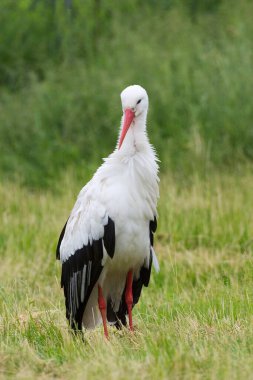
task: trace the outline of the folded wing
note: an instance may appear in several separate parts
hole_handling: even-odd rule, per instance
[[[108,214],[106,209],[100,200],[99,194],[95,192],[91,182],[82,189],[79,195],[75,205],[60,235],[55,256],[62,262],[62,268],[61,285],[64,290],[66,309],[66,315],[72,328],[77,329],[82,329],[82,320],[84,311],[92,290],[98,279],[102,271],[104,263],[108,255],[113,258],[115,247],[115,226],[113,221]]]

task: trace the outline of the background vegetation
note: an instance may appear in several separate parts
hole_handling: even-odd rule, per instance
[[[0,232],[0,379],[130,379],[251,379],[253,371],[253,220],[252,215],[253,193],[252,161],[253,157],[253,113],[252,100],[253,78],[253,3],[249,0],[127,0],[123,1],[109,0],[2,0],[0,15]],[[135,333],[110,329],[110,343],[104,341],[101,329],[85,333],[84,341],[69,334],[65,318],[63,294],[60,288],[60,266],[54,254],[58,236],[79,191],[105,156],[114,149],[121,115],[120,93],[125,86],[138,82],[147,89],[150,97],[149,134],[161,160],[161,197],[159,203],[159,224],[155,246],[161,268],[160,272],[152,274],[151,284],[134,310]]]
[[[0,82],[1,86],[0,105],[0,172],[5,176],[14,177],[31,186],[52,186],[66,168],[73,167],[83,175],[92,172],[103,156],[109,155],[115,145],[121,113],[119,94],[124,87],[133,83],[139,83],[146,88],[150,96],[149,133],[162,161],[162,171],[172,169],[174,173],[183,173],[184,176],[197,170],[204,174],[212,168],[230,168],[253,158],[253,110],[251,101],[253,84],[253,25],[252,21],[253,5],[251,1],[219,0],[177,0],[143,1],[139,0],[117,1],[88,0],[84,2],[71,0],[25,0],[15,1],[3,0],[0,15]]]

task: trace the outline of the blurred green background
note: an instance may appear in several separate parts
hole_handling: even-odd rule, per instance
[[[213,170],[233,170],[253,160],[253,109],[252,105],[253,85],[253,2],[245,0],[145,0],[106,1],[98,0],[2,0],[0,15],[0,172],[2,179],[16,180],[30,187],[54,187],[62,173],[71,170],[82,177],[89,176],[105,156],[114,149],[121,115],[120,92],[129,84],[139,84],[147,89],[150,99],[150,109],[148,121],[149,134],[161,160],[161,170],[185,178],[197,171],[201,176]]]

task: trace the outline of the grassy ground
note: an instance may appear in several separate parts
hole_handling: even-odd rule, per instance
[[[85,341],[71,336],[65,320],[63,296],[59,286],[60,266],[55,260],[54,250],[59,232],[73,203],[80,184],[73,185],[72,176],[67,176],[63,182],[64,191],[54,194],[49,192],[33,193],[16,185],[0,185],[1,204],[0,249],[1,260],[0,277],[0,378],[31,379],[95,379],[100,378],[135,379],[251,379],[253,371],[253,269],[252,250],[253,242],[252,197],[253,179],[250,169],[234,174],[213,175],[202,181],[196,176],[183,185],[168,176],[162,178],[161,189],[159,228],[156,241],[156,249],[162,269],[159,274],[153,273],[150,287],[144,290],[141,300],[134,311],[135,333],[131,334],[126,330],[119,332],[110,328],[110,342],[105,342],[100,328],[85,335]]]

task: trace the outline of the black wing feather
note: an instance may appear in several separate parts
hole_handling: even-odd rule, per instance
[[[59,237],[58,244],[57,242],[56,255],[56,259],[60,260],[60,246],[65,233],[65,231],[68,220],[67,220],[63,228]]]
[[[108,254],[113,258],[115,247],[115,228],[113,220],[108,217],[108,223],[104,228],[104,237],[98,240],[93,240],[92,245],[90,242],[85,246],[80,249],[76,250],[74,254],[69,257],[62,265],[61,286],[64,290],[66,310],[66,316],[71,326],[75,330],[82,330],[82,320],[84,311],[91,293],[103,269],[102,263],[103,255],[103,242]],[[56,252],[57,258],[60,258],[60,245],[65,232],[67,222],[66,222],[59,239]]]
[[[109,216],[108,219],[108,224],[105,226],[104,231],[104,236],[103,241],[104,239],[104,245],[108,254],[111,258],[113,258],[115,249],[115,225],[111,218]]]

